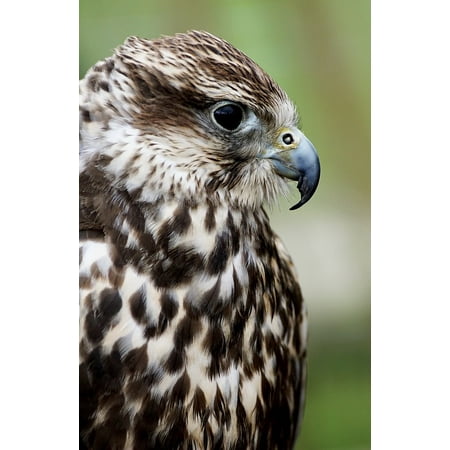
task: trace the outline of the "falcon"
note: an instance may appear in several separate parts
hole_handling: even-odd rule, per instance
[[[289,449],[293,447],[305,399],[306,355],[306,320],[304,304],[292,261],[278,236],[272,230],[264,208],[288,191],[288,180],[295,180],[301,199],[291,210],[308,202],[317,187],[320,169],[318,157],[312,144],[297,127],[298,115],[286,93],[252,60],[225,41],[205,32],[194,31],[153,40],[130,37],[109,57],[92,66],[80,84],[80,449]]]

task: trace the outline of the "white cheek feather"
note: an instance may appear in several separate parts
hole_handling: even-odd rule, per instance
[[[102,154],[109,156],[113,159],[113,174],[120,169],[118,168],[124,167],[128,159],[136,153],[136,149],[139,149],[138,141],[139,131],[133,127],[126,121],[122,119],[110,119],[107,117],[102,121],[95,121],[85,124],[81,130],[82,140],[80,144],[80,172],[84,168],[88,161],[97,155]],[[105,121],[108,129],[104,129]]]
[[[253,130],[260,129],[262,126],[260,121],[253,111],[249,110],[245,122],[241,128],[240,127],[240,132],[244,133],[249,132]]]
[[[140,150],[141,154],[138,156],[134,155],[135,161],[134,159],[132,167],[133,171],[133,175],[131,177],[128,173],[126,180],[126,188],[130,191],[141,187],[146,185],[149,181],[149,174],[152,168],[148,161],[149,156],[145,154],[144,148]]]

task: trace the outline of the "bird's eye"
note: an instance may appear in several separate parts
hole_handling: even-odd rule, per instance
[[[227,103],[219,106],[213,111],[213,115],[214,119],[218,125],[225,129],[229,131],[233,131],[237,129],[241,123],[244,115],[243,110],[238,104],[232,103]]]

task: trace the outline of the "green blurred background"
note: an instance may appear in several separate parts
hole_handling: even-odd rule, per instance
[[[80,77],[98,60],[107,56],[130,35],[152,38],[193,29],[204,29],[224,38],[246,53],[264,68],[288,93],[298,107],[302,128],[315,145],[321,157],[322,177],[317,193],[309,203],[298,211],[291,212],[287,209],[299,199],[294,184],[291,199],[281,199],[280,204],[270,212],[274,228],[280,234],[294,258],[309,311],[309,373],[307,403],[302,430],[296,448],[306,450],[364,450],[370,448],[370,0],[270,0],[172,1],[136,0],[132,1],[80,0]]]

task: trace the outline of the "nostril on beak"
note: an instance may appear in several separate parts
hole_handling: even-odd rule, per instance
[[[294,142],[294,138],[291,133],[286,133],[282,135],[282,140],[284,144],[289,145],[293,143]]]

